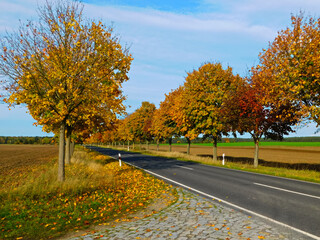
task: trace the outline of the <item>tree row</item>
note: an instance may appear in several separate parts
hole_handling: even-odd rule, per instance
[[[184,84],[178,88],[165,95],[165,99],[157,110],[154,104],[143,102],[140,108],[117,124],[116,128],[96,137],[103,141],[128,141],[137,142],[160,141],[167,140],[171,145],[171,139],[176,136],[183,136],[189,142],[188,153],[190,148],[190,141],[199,136],[212,139],[213,145],[213,159],[217,161],[217,142],[223,136],[247,133],[251,135],[255,145],[254,166],[258,167],[259,142],[262,137],[279,140],[290,133],[295,131],[295,126],[304,121],[314,121],[319,125],[320,81],[320,38],[319,19],[306,18],[301,14],[297,16],[292,16],[292,26],[278,33],[278,35],[268,48],[259,54],[259,64],[251,68],[247,77],[242,77],[234,74],[231,67],[224,68],[220,62],[209,62],[202,64],[199,68],[187,73]]]

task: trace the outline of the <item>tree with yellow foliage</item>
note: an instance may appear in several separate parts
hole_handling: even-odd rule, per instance
[[[271,90],[265,92],[270,92],[274,95],[280,95],[287,101],[298,103],[302,106],[302,113],[314,120],[319,126],[320,122],[320,100],[319,96],[320,92],[320,53],[319,49],[320,35],[320,18],[305,17],[302,13],[299,15],[291,17],[291,27],[279,32],[277,37],[270,43],[268,48],[259,55],[260,63],[257,67],[258,72],[263,72],[265,77],[260,79],[266,83],[265,86],[272,86]]]
[[[197,70],[189,72],[184,85],[184,89],[185,115],[190,119],[189,121],[193,123],[193,127],[189,134],[196,135],[202,134],[213,139],[213,159],[217,161],[217,144],[218,140],[222,135],[226,135],[230,130],[226,124],[225,117],[222,113],[222,109],[228,97],[228,93],[231,89],[236,88],[237,84],[236,83],[242,79],[238,75],[234,76],[232,72],[232,68],[223,69],[221,63],[205,63]]]
[[[129,121],[128,125],[131,137],[133,137],[134,140],[138,140],[140,144],[140,149],[141,147],[141,142],[147,142],[148,145],[153,138],[153,137],[151,129],[153,116],[156,109],[155,105],[146,101],[144,101],[138,109],[133,113],[129,116]]]
[[[83,5],[78,2],[68,1],[54,3],[48,3],[44,6],[39,8],[39,21],[21,25],[18,31],[7,35],[1,42],[1,48],[0,73],[8,78],[7,88],[10,94],[6,101],[10,104],[26,104],[29,112],[39,125],[43,125],[52,130],[59,127],[59,160],[58,181],[64,181],[64,173],[65,137],[66,125],[76,129],[76,125],[81,123],[90,126],[93,116],[97,116],[102,108],[108,113],[118,113],[123,108],[122,103],[123,98],[120,84],[128,80],[127,72],[129,71],[132,58],[127,49],[123,49],[118,38],[113,36],[112,29],[105,26],[100,22],[88,21],[83,19]],[[77,121],[80,117],[82,121]]]

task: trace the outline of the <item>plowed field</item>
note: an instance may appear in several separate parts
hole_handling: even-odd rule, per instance
[[[54,158],[58,156],[58,146],[46,145],[8,145],[2,144],[4,145],[0,145],[0,175],[11,175],[16,173],[22,170],[29,170],[37,166],[48,163],[50,161]]]
[[[281,146],[277,147],[275,146],[269,147],[265,146],[259,148],[259,160],[262,165],[280,167],[286,167],[298,169],[309,169],[320,170],[320,147],[289,147]],[[254,147],[218,147],[218,155],[221,160],[223,152],[227,161],[240,162],[253,163],[254,151]],[[191,154],[201,156],[212,156],[213,151],[213,147],[201,146],[191,146]],[[186,145],[181,146],[173,145],[172,147],[172,151],[181,152],[186,153],[187,148]],[[162,151],[168,151],[169,147],[161,144],[160,149]],[[156,146],[150,146],[150,149],[156,150]]]

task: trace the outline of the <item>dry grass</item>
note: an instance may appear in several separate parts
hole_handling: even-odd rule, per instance
[[[96,161],[100,160],[107,161],[109,158],[105,156],[96,157],[93,153],[90,157],[85,150],[78,149],[75,153],[71,160],[73,164],[65,168],[66,174],[66,181],[62,184],[57,181],[57,174],[58,170],[57,161],[58,148],[54,146],[11,145],[3,146],[0,145],[0,154],[4,153],[1,163],[2,172],[0,176],[0,195],[3,197],[13,198],[17,195],[23,195],[34,198],[44,195],[54,194],[60,192],[74,194],[103,185],[108,184],[112,181],[112,174]],[[90,179],[90,185],[88,185],[88,179]]]
[[[204,157],[193,155],[187,155],[186,153],[178,152],[155,151],[153,150],[144,150],[139,152],[149,154],[155,156],[160,156],[164,157],[173,158],[184,161],[191,161],[200,163],[210,165],[228,168],[259,173],[271,175],[275,176],[284,177],[302,180],[320,183],[320,172],[318,171],[303,169],[302,170],[290,169],[283,167],[277,167],[259,166],[258,168],[254,168],[252,164],[244,163],[230,162],[226,160],[224,167],[221,160],[213,161],[212,157]]]
[[[125,164],[120,167],[118,162],[106,156],[81,148],[76,148],[71,164],[66,166],[66,179],[64,183],[57,182],[57,161],[48,161],[39,165],[33,164],[31,169],[26,160],[26,166],[21,165],[20,169],[26,171],[21,175],[17,175],[18,185],[10,179],[10,175],[0,175],[1,181],[7,178],[6,184],[0,190],[0,202],[1,224],[0,239],[48,239],[60,236],[67,232],[86,228],[93,224],[100,224],[115,220],[118,223],[122,217],[127,221],[131,221],[124,216],[133,213],[149,204],[163,193],[173,194],[172,188],[161,181],[139,170]],[[13,151],[18,151],[20,147],[14,147]]]
[[[0,145],[0,191],[9,191],[18,187],[24,184],[29,177],[33,175],[39,176],[46,171],[48,163],[52,165],[57,160],[58,152],[58,147],[51,145]]]

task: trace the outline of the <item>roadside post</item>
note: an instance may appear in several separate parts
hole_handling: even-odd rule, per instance
[[[225,165],[225,153],[222,154],[223,160],[222,161],[222,165]]]
[[[119,152],[118,156],[119,162],[119,163],[120,168],[122,166],[121,159],[121,154]]]

